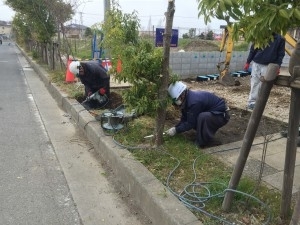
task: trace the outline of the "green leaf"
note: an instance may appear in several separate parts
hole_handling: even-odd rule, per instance
[[[220,0],[219,3],[219,7],[220,7],[222,11],[226,11],[226,9],[225,4],[223,0]]]
[[[271,25],[274,20],[276,16],[276,15],[274,12],[269,19],[269,23],[268,21],[269,27]]]
[[[297,8],[295,8],[293,14],[299,21],[300,19],[300,10]]]
[[[283,9],[280,9],[279,12],[280,16],[285,17],[283,18],[289,19],[289,16],[287,10]]]
[[[203,7],[204,9],[206,7],[207,10],[209,10],[216,7],[218,0],[214,0],[216,1],[208,1],[208,4],[205,6],[204,4]]]
[[[216,11],[216,17],[219,19],[223,19],[223,12],[219,6]]]
[[[233,6],[233,4],[231,0],[224,0],[225,5],[229,6]]]

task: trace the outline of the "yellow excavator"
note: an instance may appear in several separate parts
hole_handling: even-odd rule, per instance
[[[287,46],[288,45],[285,46],[285,50],[288,55],[291,56],[292,52],[292,51],[296,46],[297,40],[295,39],[287,33],[288,34],[285,34],[284,38],[285,36],[286,45],[287,44],[289,45]]]
[[[229,71],[229,67],[231,59],[234,43],[232,35],[232,28],[229,26],[222,26],[220,27],[224,29],[223,31],[221,43],[220,48],[220,52],[223,52],[226,45],[226,53],[225,60],[217,64],[217,68],[218,68],[220,74],[219,79],[219,83],[220,83],[227,86],[236,86],[241,85],[239,81],[233,77],[231,75]]]
[[[226,53],[225,60],[221,62],[218,63],[217,67],[219,71],[220,76],[219,77],[219,83],[220,83],[227,86],[236,86],[240,85],[240,82],[231,75],[229,71],[229,67],[231,59],[234,43],[232,35],[233,31],[231,27],[229,26],[222,26],[220,27],[224,29],[223,31],[221,43],[220,48],[220,52],[223,52],[226,46]],[[289,56],[292,54],[292,50],[295,48],[297,41],[291,36],[288,33],[284,35],[285,39],[285,40],[288,45],[285,46],[285,50]]]

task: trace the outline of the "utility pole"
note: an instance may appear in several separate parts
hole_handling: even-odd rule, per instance
[[[104,23],[105,21],[106,13],[109,9],[110,11],[110,0],[104,0]]]
[[[80,39],[82,39],[83,35],[83,15],[82,17],[83,12],[79,12],[80,16]]]

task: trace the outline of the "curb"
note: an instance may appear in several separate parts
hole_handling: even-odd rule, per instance
[[[164,225],[203,225],[193,213],[185,206],[151,173],[139,162],[134,159],[131,152],[115,144],[110,136],[105,135],[98,121],[75,99],[69,99],[67,94],[61,92],[58,86],[50,81],[48,73],[34,61],[17,45],[16,45],[31,66],[43,82],[51,95],[60,107],[69,114],[76,123],[78,128],[83,131],[87,138],[93,145],[100,157],[106,161],[108,165],[113,171],[115,175],[125,189],[131,196],[136,204],[155,225],[163,224]]]

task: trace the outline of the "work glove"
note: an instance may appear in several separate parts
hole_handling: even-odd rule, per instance
[[[102,95],[104,95],[106,92],[105,88],[100,88],[99,90],[99,94]]]
[[[244,70],[246,71],[250,70],[249,69],[250,64],[248,63],[247,62],[244,66]]]
[[[176,129],[177,128],[174,127],[170,128],[170,129],[166,131],[166,134],[170,136],[174,136],[176,133]]]

